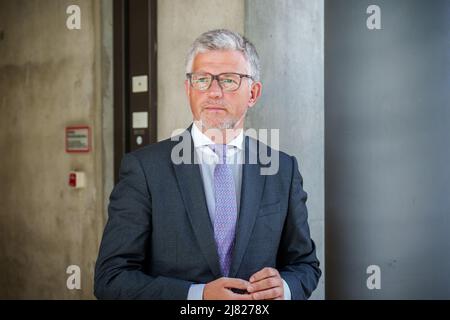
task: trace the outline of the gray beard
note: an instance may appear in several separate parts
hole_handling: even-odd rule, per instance
[[[212,125],[210,125],[207,121],[203,119],[203,115],[200,116],[200,123],[203,129],[207,130],[212,129],[221,130],[225,130],[234,129],[236,125],[244,119],[245,119],[247,115],[246,111],[241,118],[237,119],[230,119],[218,124]]]
[[[230,120],[222,122],[223,123],[213,124],[211,125],[201,117],[201,124],[202,128],[207,130],[212,129],[225,130],[234,128],[238,121],[234,120]]]

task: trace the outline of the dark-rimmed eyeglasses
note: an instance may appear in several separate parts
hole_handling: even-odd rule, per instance
[[[230,92],[238,90],[241,86],[242,78],[248,78],[253,80],[253,78],[249,75],[237,73],[222,73],[215,75],[205,72],[199,72],[195,73],[187,73],[186,75],[190,82],[192,88],[200,91],[204,91],[208,90],[211,86],[213,81],[216,80],[223,91]]]

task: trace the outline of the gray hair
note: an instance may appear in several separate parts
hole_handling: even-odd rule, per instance
[[[188,53],[186,60],[186,73],[192,72],[193,61],[196,55],[207,51],[222,50],[236,50],[242,52],[249,66],[248,71],[254,81],[260,81],[260,66],[259,57],[255,47],[249,40],[239,34],[229,30],[223,29],[218,29],[216,30],[212,30],[204,33],[197,38],[192,45]]]

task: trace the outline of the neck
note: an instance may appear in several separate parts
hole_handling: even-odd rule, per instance
[[[243,122],[238,126],[233,127],[235,128],[226,129],[212,128],[208,128],[204,127],[200,121],[194,121],[194,125],[196,125],[198,129],[216,144],[228,144],[234,139],[242,132],[243,128]]]

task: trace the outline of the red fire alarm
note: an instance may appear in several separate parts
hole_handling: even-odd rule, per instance
[[[84,172],[78,172],[74,171],[69,173],[69,186],[76,189],[83,188],[85,187],[85,176]]]

